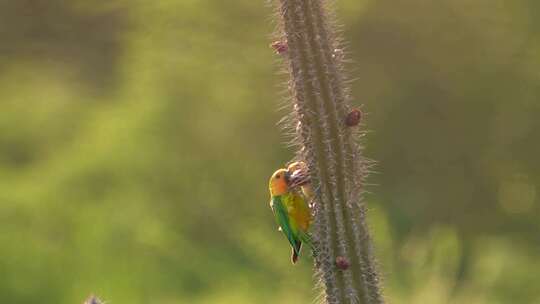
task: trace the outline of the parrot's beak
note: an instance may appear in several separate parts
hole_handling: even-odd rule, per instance
[[[288,171],[284,173],[285,183],[286,181],[287,185],[290,185],[291,174]]]
[[[310,182],[309,177],[309,175],[304,170],[298,169],[293,172],[290,175],[288,184],[290,188],[292,188],[304,185]]]

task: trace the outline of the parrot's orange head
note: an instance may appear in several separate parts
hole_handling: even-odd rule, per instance
[[[289,172],[285,169],[278,169],[280,170],[275,171],[271,178],[270,179],[269,184],[269,188],[271,196],[277,196],[285,194],[288,190],[288,188]]]

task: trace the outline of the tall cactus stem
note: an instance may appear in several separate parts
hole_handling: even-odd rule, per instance
[[[329,304],[354,303],[364,304],[383,303],[378,276],[372,255],[372,246],[365,218],[366,209],[361,197],[363,189],[362,182],[369,169],[369,163],[361,156],[361,148],[358,143],[361,133],[346,122],[351,109],[341,62],[343,58],[336,37],[335,29],[328,24],[329,6],[321,0],[279,0],[277,7],[281,27],[279,41],[287,41],[286,59],[291,77],[289,86],[293,97],[292,101],[294,110],[287,120],[296,134],[293,142],[298,143],[299,148],[298,157],[307,162],[315,191],[313,235],[314,246],[315,272],[324,293],[324,302]]]

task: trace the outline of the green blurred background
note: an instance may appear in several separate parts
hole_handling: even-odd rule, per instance
[[[311,303],[315,296],[309,258],[292,268],[285,239],[277,232],[268,205],[267,178],[293,155],[276,123],[286,112],[279,109],[286,77],[277,73],[279,59],[268,47],[274,27],[270,7],[262,1],[176,0],[158,1],[0,0],[0,298],[2,303],[79,303],[92,292],[113,303]],[[336,6],[348,48],[355,101],[367,114],[366,156],[379,162],[368,187],[369,218],[387,297],[391,303],[540,303],[540,211],[538,194],[540,182],[540,84],[540,3],[536,0],[361,0],[339,0]]]

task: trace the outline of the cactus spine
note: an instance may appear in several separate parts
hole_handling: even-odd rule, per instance
[[[287,41],[286,59],[291,77],[289,85],[293,98],[294,110],[287,121],[293,122],[295,133],[295,141],[299,146],[298,158],[306,160],[316,192],[314,208],[315,219],[312,233],[315,246],[315,272],[324,293],[322,298],[324,303],[358,303],[362,304],[383,303],[379,288],[379,281],[372,254],[371,242],[365,219],[365,206],[361,200],[362,182],[370,165],[361,155],[361,149],[358,143],[361,133],[346,123],[346,118],[351,110],[341,64],[342,54],[338,46],[334,29],[328,24],[329,7],[321,0],[278,0],[277,9],[280,20],[280,41]]]

